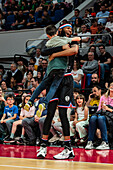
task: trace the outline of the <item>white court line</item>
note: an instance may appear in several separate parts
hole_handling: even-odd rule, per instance
[[[20,166],[8,165],[0,165],[0,167],[7,167],[16,168],[20,168],[33,169],[37,169],[50,170],[59,170],[57,169],[49,168],[44,168],[36,167],[32,167]],[[65,170],[63,169],[59,169],[60,170]]]

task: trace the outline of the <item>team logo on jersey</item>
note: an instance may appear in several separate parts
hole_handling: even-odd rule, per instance
[[[67,101],[67,103],[70,99],[70,97],[69,96],[65,96],[65,101]]]

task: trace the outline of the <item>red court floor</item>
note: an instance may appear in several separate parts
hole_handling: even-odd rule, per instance
[[[96,149],[90,150],[86,150],[82,148],[74,148],[75,158],[73,159],[67,160],[69,161],[73,161],[71,160],[78,162],[86,162],[103,163],[113,163],[113,150],[102,150],[104,151],[98,150],[94,150]],[[26,158],[37,159],[36,154],[37,149],[39,149],[39,147],[35,146],[28,146],[10,145],[6,145],[0,144],[0,157],[5,157],[22,158]],[[45,159],[48,160],[52,160],[54,155],[55,155],[64,149],[60,147],[48,147],[48,153]]]

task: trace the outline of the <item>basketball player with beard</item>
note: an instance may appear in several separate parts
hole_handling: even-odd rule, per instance
[[[47,116],[44,123],[43,134],[43,135],[40,148],[37,152],[37,157],[45,158],[45,157],[47,153],[47,148],[48,136],[51,125],[52,120],[54,116],[54,114],[58,103],[59,110],[59,114],[61,121],[63,130],[64,138],[64,150],[60,153],[59,154],[54,156],[54,159],[67,159],[72,158],[74,157],[74,153],[72,147],[71,148],[70,133],[69,122],[67,116],[67,108],[70,107],[71,101],[72,101],[73,87],[73,79],[70,72],[72,66],[65,68],[65,73],[61,82],[54,96],[50,101],[48,105],[48,109]],[[47,74],[49,74],[48,72],[52,70],[50,69],[54,66],[55,70],[59,68],[58,64],[60,63],[58,62],[69,62],[68,57],[59,57],[60,55],[66,52],[67,56],[68,54],[72,55],[74,54],[67,53],[68,51],[69,50],[65,50],[61,52],[53,53],[52,55],[50,53],[50,51],[54,49],[55,50],[51,52],[56,52],[55,44],[57,44],[67,38],[65,35],[69,36],[72,32],[72,26],[69,24],[65,24],[61,26],[60,25],[59,35],[61,36],[52,36],[51,34],[50,40],[46,43],[47,49],[44,49],[42,53],[42,55],[50,55],[52,56],[49,57],[50,61],[49,69],[47,70]],[[46,27],[46,31],[47,35],[49,35],[52,29],[51,26]],[[74,60],[74,55],[72,58],[72,60]],[[74,47],[73,47],[74,49],[77,45]],[[71,46],[71,41],[70,44]],[[52,47],[51,49],[49,48]]]
[[[78,53],[78,46],[72,47],[70,48],[69,44],[74,41],[80,41],[80,37],[68,38],[72,33],[72,26],[69,24],[65,24],[65,25],[64,29],[67,28],[67,32],[66,30],[65,32],[60,26],[59,35],[61,34],[62,38],[59,36],[56,36],[56,32],[57,30],[55,26],[53,25],[48,26],[46,29],[47,31],[48,29],[48,37],[51,39],[52,36],[52,44],[55,44],[53,45],[51,50],[48,49],[51,47],[51,41],[48,41],[46,44],[45,49],[43,49],[42,54],[44,56],[51,55],[52,58],[54,56],[50,54],[52,54],[56,52],[59,52],[58,57],[51,61],[50,61],[48,65],[46,74],[42,81],[36,89],[28,102],[25,106],[25,110],[29,110],[31,106],[32,106],[35,99],[36,98],[38,97],[42,90],[47,89],[45,88],[50,87],[44,102],[47,108],[47,106],[50,100],[54,95],[60,84],[63,78],[64,73],[67,68],[67,60],[68,62],[66,55],[70,56],[74,54]],[[44,105],[39,105],[39,114],[43,111],[44,107]],[[49,60],[53,59],[49,57]],[[55,42],[54,43],[54,39],[55,37]],[[62,36],[65,35],[67,36]],[[66,32],[66,34],[64,33]],[[60,56],[60,60],[59,58]],[[57,40],[56,38],[57,37]],[[62,51],[63,50],[65,51]]]

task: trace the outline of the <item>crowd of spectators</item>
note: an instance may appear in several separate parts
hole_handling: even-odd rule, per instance
[[[30,29],[40,27],[44,27],[50,24],[55,24],[59,21],[70,12],[72,11],[73,7],[71,4],[71,3],[64,2],[54,3],[53,1],[49,0],[48,1],[44,0],[40,0],[36,1],[37,0],[32,0],[28,1],[24,0],[17,1],[17,0],[7,0],[1,2],[0,17],[0,30],[12,30],[25,29]]]
[[[44,58],[41,54],[41,49],[37,48],[36,53],[33,57],[35,62],[31,62],[31,57],[29,60],[27,65],[25,65],[23,58],[19,57],[16,63],[12,63],[10,66],[10,70],[6,71],[2,65],[0,65],[0,69],[1,81],[0,80],[1,87],[1,91],[0,95],[3,97],[0,97],[1,117],[2,118],[4,111],[5,106],[9,106],[7,100],[12,97],[14,101],[13,104],[18,107],[18,112],[15,114],[20,115],[20,122],[19,120],[19,116],[17,122],[11,121],[11,125],[13,122],[13,129],[8,123],[8,128],[10,127],[10,131],[5,131],[4,127],[7,127],[5,121],[3,122],[0,130],[1,138],[1,142],[10,143],[16,142],[18,144],[25,144],[25,138],[27,138],[27,144],[32,145],[39,144],[42,133],[43,125],[45,118],[45,112],[42,117],[37,119],[35,116],[38,106],[40,102],[46,95],[46,89],[39,95],[37,99],[35,99],[34,105],[35,109],[33,115],[25,113],[23,116],[25,101],[22,105],[24,99],[30,95],[32,95],[37,86],[39,85],[43,78],[48,64],[48,60]],[[89,111],[88,112],[91,117],[92,112],[90,107],[95,107],[92,109],[97,109],[99,105],[100,99],[102,95],[110,85],[113,81],[113,70],[112,65],[109,65],[109,72],[111,69],[111,74],[105,78],[102,82],[101,75],[101,70],[100,73],[100,78],[98,72],[98,67],[101,62],[104,66],[104,61],[100,60],[102,56],[101,51],[97,56],[96,49],[99,47],[92,46],[94,48],[91,52],[91,48],[90,46],[88,52],[83,57],[84,61],[82,64],[82,56],[78,57],[76,55],[74,62],[72,73],[73,78],[74,82],[74,89],[75,89],[74,93],[77,92],[77,94],[82,94],[82,97],[78,95],[78,100],[75,99],[75,103],[78,102],[78,109],[76,110],[80,115],[79,110],[85,105],[84,109],[88,107]],[[86,142],[88,133],[87,134],[87,129],[83,127],[85,122],[88,127],[88,123],[89,117],[87,114],[84,118],[85,109],[82,113],[79,118],[74,119],[75,111],[72,109],[68,109],[68,118],[70,122],[70,128],[71,138],[74,143],[83,144]],[[55,115],[57,115],[53,120],[53,124],[51,130],[49,142],[51,143],[62,142],[64,139],[60,120],[58,114],[58,109]],[[22,130],[22,134],[20,134],[15,132],[18,128],[17,124],[23,126],[26,131]],[[86,89],[82,91],[82,80],[86,74]],[[107,53],[105,49],[104,45],[100,45],[99,48],[103,48],[104,52]],[[14,137],[18,136],[17,134],[21,136],[17,141]],[[85,101],[79,106],[81,99]],[[84,132],[83,135],[80,131],[82,127]],[[13,141],[11,139],[13,135]],[[21,68],[20,66],[19,62],[21,64]],[[97,129],[98,134],[99,129]],[[47,109],[46,112],[47,114]],[[98,140],[98,135],[97,138]]]
[[[86,48],[88,46],[94,44],[95,46],[99,46],[101,44],[105,44],[103,45],[107,46],[112,44],[113,45],[111,40],[112,40],[108,34],[108,32],[111,36],[112,38],[113,34],[113,29],[112,31],[113,23],[113,6],[111,2],[112,1],[104,1],[98,0],[98,1],[94,3],[94,6],[89,8],[85,10],[85,12],[83,16],[80,15],[80,13],[79,9],[75,9],[75,15],[70,21],[72,22],[73,28],[73,34],[76,35],[81,36],[82,38],[80,47]],[[95,34],[97,35],[94,35]]]

